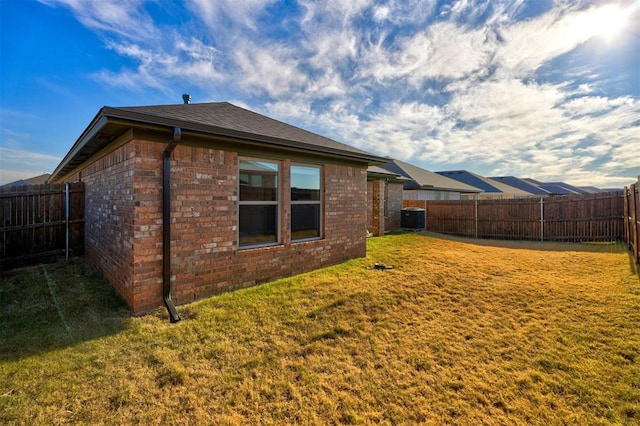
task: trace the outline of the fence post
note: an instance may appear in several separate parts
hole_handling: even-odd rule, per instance
[[[69,259],[70,231],[70,218],[69,220],[70,212],[70,202],[69,198],[70,196],[69,185],[68,181],[65,185],[65,225],[66,229],[65,246],[65,259],[67,260]]]
[[[623,216],[624,240],[627,246],[627,249],[631,250],[630,227],[629,229],[630,224],[629,201],[629,189],[626,187],[624,187],[623,192]]]
[[[544,241],[544,197],[541,197],[540,200],[540,237],[541,241]]]
[[[478,223],[479,219],[478,214],[478,200],[476,196],[475,201],[475,237],[477,240],[478,236]]]
[[[632,184],[630,190],[631,199],[630,200],[630,208],[632,224],[632,229],[633,249],[634,259],[636,263],[640,263],[640,247],[638,247],[639,242],[638,227],[638,216],[636,194],[638,187],[636,184]]]

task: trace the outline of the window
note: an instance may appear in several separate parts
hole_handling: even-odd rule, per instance
[[[291,240],[303,240],[321,238],[321,213],[320,168],[312,166],[291,165]]]
[[[267,245],[278,243],[279,239],[278,226],[279,208],[278,185],[279,164],[275,162],[245,159],[240,159],[239,171],[239,243],[240,247]]]

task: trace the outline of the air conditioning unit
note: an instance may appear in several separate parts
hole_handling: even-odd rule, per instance
[[[405,229],[416,230],[424,230],[426,225],[426,210],[419,208],[406,208],[401,210],[401,227]]]

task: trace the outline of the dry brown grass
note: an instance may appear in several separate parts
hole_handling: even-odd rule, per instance
[[[0,424],[98,423],[115,424],[371,424],[623,424],[640,422],[640,283],[630,268],[627,253],[616,246],[597,248],[578,244],[560,245],[558,251],[495,247],[414,234],[403,234],[370,239],[368,257],[323,270],[216,297],[178,308],[185,320],[171,325],[163,312],[129,320],[122,332],[23,357],[6,354],[0,366]],[[395,266],[393,270],[372,270],[375,261]]]

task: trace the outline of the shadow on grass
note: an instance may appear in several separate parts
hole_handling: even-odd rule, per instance
[[[619,241],[615,242],[566,242],[544,241],[522,240],[508,240],[475,238],[435,233],[427,231],[428,232],[420,232],[419,234],[432,237],[471,244],[485,246],[515,249],[521,249],[545,251],[565,251],[588,252],[617,253],[621,253],[627,250],[625,244]]]
[[[636,263],[634,255],[632,251],[631,250],[627,250],[628,255],[629,259],[629,265],[631,272],[635,274],[637,276],[639,281],[640,281],[640,264]]]
[[[60,348],[80,342],[115,333],[125,328],[130,317],[128,308],[114,291],[107,280],[82,257],[56,263],[6,272],[0,278],[0,360],[17,359]]]
[[[607,242],[565,242],[543,241],[519,240],[510,240],[490,239],[474,238],[444,234],[426,231],[421,231],[416,234],[447,240],[460,242],[482,246],[487,246],[514,249],[522,249],[544,251],[566,251],[587,252],[610,253],[627,253],[629,256],[629,264],[631,273],[637,275],[640,281],[640,265],[636,263],[632,253],[623,241]],[[407,231],[395,231],[387,233],[390,235],[407,233]]]

